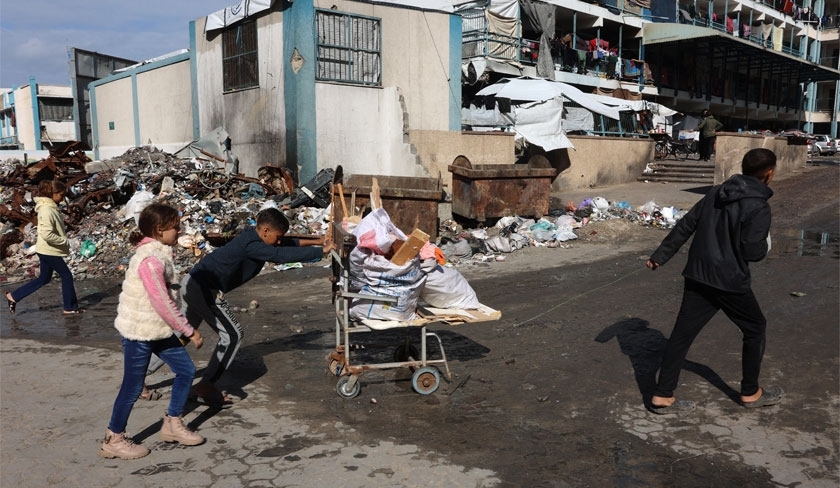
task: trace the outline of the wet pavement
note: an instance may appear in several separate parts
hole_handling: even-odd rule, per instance
[[[737,404],[740,340],[737,329],[722,315],[715,317],[692,347],[677,395],[698,402],[698,409],[688,416],[654,416],[643,408],[642,397],[650,392],[661,352],[680,301],[684,252],[654,273],[644,268],[644,260],[667,231],[643,228],[601,244],[578,243],[569,249],[525,249],[509,255],[508,261],[463,269],[482,302],[504,311],[501,321],[438,328],[454,377],[431,396],[413,393],[409,373],[399,370],[364,373],[361,395],[348,401],[335,393],[336,378],[326,373],[326,354],[336,345],[327,264],[262,275],[228,296],[247,332],[242,350],[222,384],[237,400],[234,407],[220,411],[189,403],[186,421],[209,440],[200,447],[180,447],[160,442],[157,437],[172,377],[163,369],[148,380],[165,394],[163,400],[137,403],[127,430],[153,453],[136,461],[102,460],[96,455],[121,378],[122,357],[113,323],[119,283],[80,281],[77,290],[89,311],[83,317],[61,317],[58,283],[53,283],[21,303],[14,318],[4,310],[0,320],[0,486],[272,486],[445,487],[536,486],[837,486],[840,481],[840,341],[838,335],[840,209],[837,200],[840,167],[814,166],[774,184],[774,249],[766,260],[753,266],[754,288],[768,320],[768,342],[761,382],[786,389],[784,404],[749,412]],[[662,204],[691,203],[702,196],[670,185],[637,185],[597,192],[610,199],[652,198]],[[362,352],[377,360],[390,356],[392,348],[378,349],[376,342],[397,343],[400,337],[386,334],[372,338]],[[210,347],[190,352],[200,369],[206,362]],[[258,299],[260,308],[247,309],[251,299]]]

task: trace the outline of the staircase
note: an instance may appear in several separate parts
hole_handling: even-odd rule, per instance
[[[657,160],[648,164],[646,171],[636,180],[643,181],[695,183],[707,185],[713,185],[714,179],[715,165],[713,161],[709,162],[703,161],[677,161]]]

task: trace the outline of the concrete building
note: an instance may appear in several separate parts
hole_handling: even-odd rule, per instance
[[[27,85],[1,90],[2,106],[0,106],[0,148],[5,149],[12,149],[33,151],[44,150],[64,142],[75,140],[75,133],[73,119],[73,100],[69,86],[38,84],[33,76]]]
[[[467,100],[477,89],[504,76],[530,76],[559,80],[596,93],[609,94],[620,90],[622,98],[640,98],[655,101],[685,113],[696,113],[707,107],[723,121],[727,130],[778,130],[795,128],[837,136],[837,120],[840,112],[837,15],[840,11],[839,0],[809,0],[778,2],[775,9],[772,0],[690,0],[678,2],[651,0],[609,0],[593,2],[574,0],[492,0],[459,5],[457,12],[464,20],[464,69],[468,75],[464,93]]]
[[[356,173],[419,176],[427,174],[409,140],[411,131],[451,131],[460,129],[460,105],[461,21],[451,13],[383,2],[336,0],[331,2],[251,0],[190,22],[191,48],[183,53],[136,66],[90,84],[95,156],[101,158],[123,153],[129,147],[150,143],[169,151],[222,126],[230,136],[232,150],[240,161],[239,171],[252,176],[260,166],[270,164],[287,167],[302,181],[307,181],[323,168],[341,164],[348,174]]]

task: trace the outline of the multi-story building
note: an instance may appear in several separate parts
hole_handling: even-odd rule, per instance
[[[73,119],[73,101],[69,86],[38,84],[33,76],[27,85],[2,90],[2,107],[0,107],[0,146],[4,149],[37,150],[49,149],[58,144],[74,140],[75,134]]]
[[[778,130],[799,128],[805,131],[837,135],[840,65],[838,61],[838,24],[840,8],[839,0],[800,0],[801,6],[791,0],[774,3],[770,0],[682,0],[678,2],[654,0],[603,0],[590,3],[578,0],[488,0],[468,3],[455,9],[462,15],[464,71],[468,74],[464,92],[466,102],[479,87],[505,76],[531,76],[562,81],[596,93],[608,94],[620,90],[620,98],[641,98],[657,102],[689,115],[709,108],[725,125],[725,130]]]

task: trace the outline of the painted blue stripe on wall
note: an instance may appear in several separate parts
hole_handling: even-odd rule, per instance
[[[35,145],[35,150],[42,150],[40,126],[41,127],[40,113],[38,105],[38,91],[35,77],[30,77],[29,81],[31,101],[31,106],[33,118]]]
[[[198,76],[197,57],[196,53],[197,51],[196,32],[195,21],[191,21],[189,25],[190,47],[190,51],[189,55],[190,61],[191,104],[192,114],[192,119],[193,139],[197,141],[200,137],[199,108],[199,103],[197,85]]]
[[[449,129],[453,131],[461,131],[461,105],[462,101],[461,82],[462,28],[461,16],[451,15],[450,18],[449,62],[449,89],[451,94],[450,98],[449,117]]]
[[[286,131],[286,163],[290,168],[297,167],[298,183],[304,183],[312,179],[317,173],[317,142],[316,119],[315,80],[316,57],[315,52],[315,12],[313,0],[297,0],[283,11],[283,48],[284,96]],[[296,73],[288,66],[296,48],[305,61],[301,69]]]

